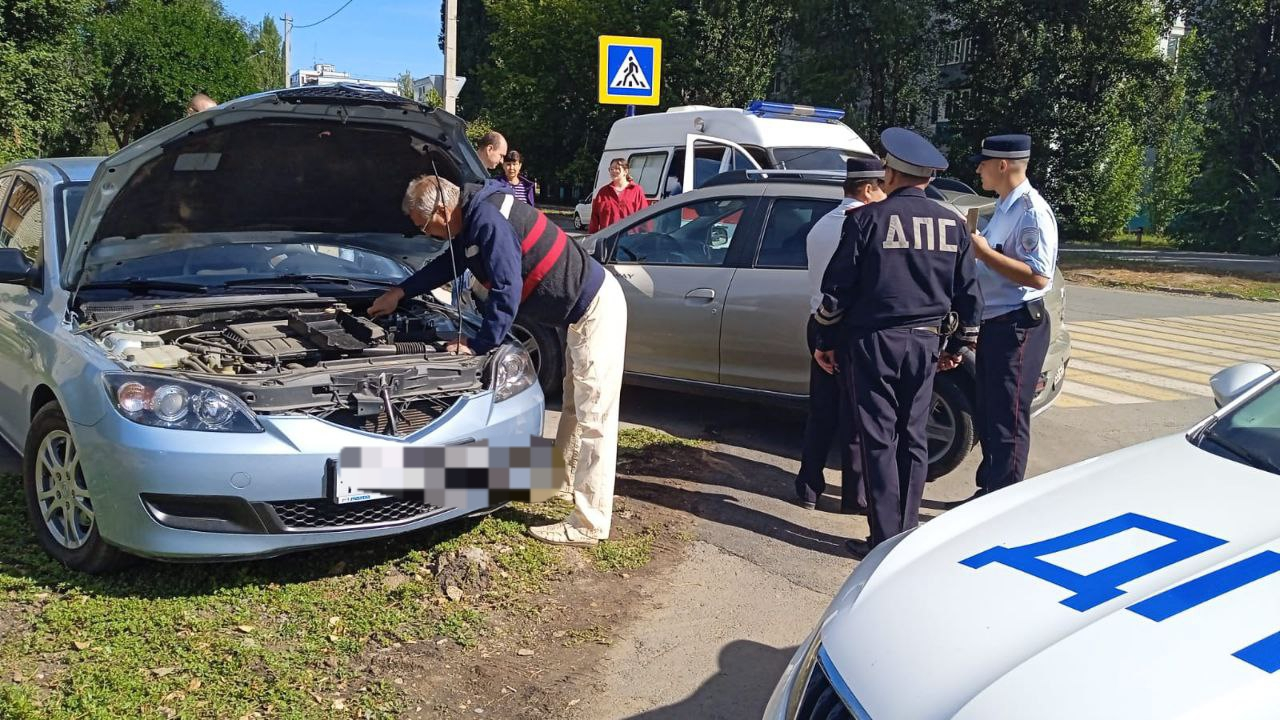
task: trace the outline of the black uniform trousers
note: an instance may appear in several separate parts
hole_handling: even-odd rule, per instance
[[[897,534],[916,527],[928,469],[928,451],[926,430],[941,339],[933,330],[901,328],[877,330],[854,330],[849,337],[848,353],[852,371],[848,384],[854,412],[854,426],[858,436],[860,465],[867,485],[870,504],[868,515],[871,531],[869,542],[872,547]]]
[[[976,485],[984,492],[992,492],[1021,481],[1025,475],[1030,443],[1030,409],[1039,377],[1051,340],[1049,319],[1045,317],[1037,323],[1024,308],[982,322],[976,356],[977,401],[975,411],[983,457],[976,476]]]
[[[867,504],[865,486],[860,469],[854,462],[858,450],[857,435],[853,432],[851,410],[844,378],[850,371],[845,357],[838,360],[842,372],[833,375],[823,370],[813,357],[816,346],[817,322],[811,315],[807,328],[807,339],[810,355],[809,401],[800,469],[795,480],[797,498],[815,503],[826,487],[824,471],[832,441],[838,441],[840,449],[842,478],[841,511],[850,513],[863,511]]]

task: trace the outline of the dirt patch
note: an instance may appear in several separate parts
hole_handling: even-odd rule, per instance
[[[645,600],[655,579],[683,558],[693,521],[686,514],[639,500],[619,497],[616,502],[611,543],[624,547],[643,541],[649,560],[640,567],[601,565],[595,550],[564,548],[562,569],[544,589],[517,597],[480,599],[469,604],[481,619],[470,648],[447,636],[426,642],[393,645],[365,655],[360,665],[368,682],[391,683],[405,698],[403,717],[431,719],[488,717],[518,719],[583,717],[579,709],[584,698],[600,690],[603,680],[596,668],[620,630],[646,609]],[[465,550],[442,557],[442,585],[464,590],[468,594],[479,591],[494,568],[487,559]],[[647,465],[638,454],[630,462]],[[620,480],[626,477],[620,464]]]
[[[1164,266],[1157,268],[1142,267],[1142,261],[1127,262],[1092,258],[1073,258],[1061,258],[1060,263],[1065,278],[1070,282],[1086,285],[1123,288],[1250,300],[1280,301],[1280,280],[1273,275],[1259,273],[1217,272],[1200,269]]]

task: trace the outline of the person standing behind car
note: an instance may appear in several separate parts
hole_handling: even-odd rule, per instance
[[[643,188],[630,177],[628,162],[623,158],[614,158],[609,165],[610,182],[599,189],[592,204],[592,210],[588,233],[593,233],[610,225],[640,210],[648,207],[649,203]]]
[[[1052,339],[1043,297],[1050,291],[1057,259],[1058,237],[1055,213],[1025,177],[1031,151],[1031,137],[1019,134],[986,137],[980,153],[974,157],[984,189],[995,191],[999,197],[994,214],[982,233],[974,232],[971,238],[978,263],[978,279],[986,302],[976,356],[976,417],[983,458],[976,475],[979,496],[1024,480],[1030,441],[1030,410],[1040,373]]]
[[[494,180],[462,187],[438,176],[419,176],[409,184],[402,201],[403,210],[424,235],[447,240],[452,247],[380,297],[369,307],[369,316],[378,317],[394,312],[402,299],[427,293],[468,269],[489,290],[480,308],[481,325],[470,340],[450,340],[446,349],[463,354],[484,354],[505,342],[518,311],[531,320],[566,330],[564,395],[554,451],[559,484],[572,487],[575,508],[564,522],[528,528],[531,535],[545,542],[589,547],[610,536],[618,436],[618,405],[624,365],[627,319],[626,301],[618,281],[542,213],[502,191]]]
[[[503,164],[504,177],[498,180],[499,186],[506,192],[530,205],[536,207],[535,198],[535,190],[533,182],[521,174],[522,166],[522,156],[517,150],[509,150],[504,157]]]
[[[507,142],[504,136],[496,131],[488,131],[481,139],[477,147],[477,152],[484,167],[491,172],[501,164],[507,152]]]
[[[884,165],[878,157],[853,157],[846,161],[845,197],[836,207],[817,221],[809,231],[806,240],[811,315],[806,326],[810,357],[810,376],[808,414],[800,469],[795,479],[797,502],[803,507],[812,509],[825,488],[824,470],[830,446],[837,437],[841,439],[842,481],[841,512],[857,512],[866,506],[865,484],[853,459],[857,453],[856,437],[849,428],[851,418],[842,375],[827,372],[813,359],[818,323],[814,316],[822,302],[821,284],[825,270],[840,241],[843,225],[848,211],[885,198],[883,187]]]
[[[846,218],[841,241],[825,272],[822,284],[823,300],[816,314],[818,327],[815,358],[824,370],[846,373],[863,475],[868,485],[870,548],[916,525],[928,468],[927,422],[947,317],[954,311],[959,317],[964,341],[976,339],[983,308],[971,242],[964,218],[930,199],[925,192],[935,173],[949,166],[942,154],[922,136],[903,128],[888,128],[880,135],[885,151],[886,199],[852,211]],[[850,539],[845,545],[858,556],[866,547]],[[836,349],[845,348],[838,358],[844,364],[838,368]]]

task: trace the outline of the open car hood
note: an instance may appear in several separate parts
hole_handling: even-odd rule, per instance
[[[96,268],[125,259],[148,256],[198,243],[249,242],[324,234],[326,243],[345,243],[383,251],[416,266],[443,248],[423,237],[400,207],[404,191],[411,178],[435,172],[460,184],[482,181],[486,174],[466,137],[464,122],[450,113],[366,86],[344,85],[285,89],[240,98],[166,126],[126,146],[100,163],[71,234],[61,284],[70,289]]]

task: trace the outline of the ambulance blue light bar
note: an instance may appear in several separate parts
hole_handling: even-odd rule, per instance
[[[838,121],[842,119],[845,113],[838,109],[776,102],[764,100],[753,100],[747,107],[747,112],[765,117],[783,117],[797,119],[827,121]]]

